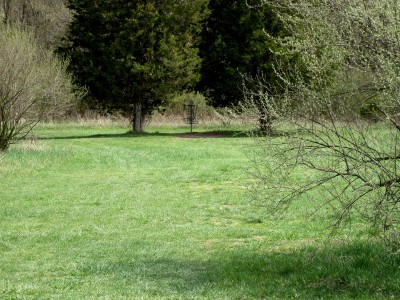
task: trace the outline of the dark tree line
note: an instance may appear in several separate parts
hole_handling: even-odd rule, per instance
[[[64,46],[59,50],[70,59],[70,69],[76,77],[78,83],[87,87],[92,97],[91,107],[109,110],[120,110],[131,116],[134,132],[143,131],[143,120],[156,108],[167,101],[172,94],[196,89],[206,94],[211,105],[219,107],[238,104],[243,98],[241,88],[244,75],[257,76],[261,74],[268,77],[272,74],[271,55],[270,47],[274,47],[268,33],[279,34],[280,30],[279,25],[271,10],[266,6],[252,8],[243,0],[230,1],[224,0],[199,0],[195,1],[153,0],[142,1],[110,0],[106,1],[94,0],[69,0],[68,5],[73,12],[73,17]]]
[[[269,7],[249,6],[250,2],[243,0],[229,1],[221,0],[52,0],[0,0],[0,15],[4,31],[14,27],[19,32],[27,32],[35,39],[29,41],[30,45],[51,51],[56,49],[67,61],[76,85],[84,87],[88,92],[83,103],[94,109],[122,112],[131,117],[134,132],[143,131],[143,122],[154,110],[167,103],[173,96],[189,91],[198,90],[207,95],[209,104],[218,107],[238,104],[243,97],[241,89],[244,76],[252,77],[261,74],[272,80],[270,48],[275,47],[269,34],[280,35],[280,29]],[[20,41],[16,38],[7,40],[7,47],[22,47],[23,43],[16,45]],[[17,135],[7,135],[4,148],[8,147],[10,139],[18,139]],[[7,60],[3,55],[2,60],[7,67],[13,64],[16,59]],[[8,110],[7,115],[16,116],[12,111],[15,107],[3,107],[4,111]],[[40,83],[31,80],[29,88],[35,89]],[[2,116],[0,129],[6,132],[5,120]],[[11,72],[2,72],[6,81]],[[83,91],[77,87],[78,99]],[[5,105],[11,102],[3,97]],[[20,98],[21,103],[30,101]],[[65,85],[72,89],[68,81]]]

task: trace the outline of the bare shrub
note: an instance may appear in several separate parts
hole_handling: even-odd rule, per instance
[[[275,67],[277,76],[282,79],[281,93],[272,93],[265,88],[266,105],[272,106],[281,118],[286,118],[290,123],[290,130],[281,137],[273,139],[267,137],[260,146],[263,157],[257,164],[260,185],[266,188],[267,196],[262,200],[273,210],[285,210],[293,201],[302,199],[305,194],[313,195],[314,202],[305,204],[325,213],[333,212],[335,224],[339,225],[352,216],[363,217],[396,248],[400,249],[399,238],[400,167],[399,142],[400,124],[399,114],[400,68],[400,40],[397,35],[400,24],[400,1],[297,0],[289,1],[266,1],[274,6],[290,35],[277,41],[281,46],[277,56],[294,58],[294,66],[277,63]],[[363,112],[367,107],[374,118],[364,119]],[[279,192],[277,197],[267,191]],[[285,109],[281,109],[281,103],[285,103]]]
[[[75,98],[71,81],[65,70],[65,66],[48,50],[40,48],[36,43],[32,35],[18,28],[1,24],[0,29],[0,150],[6,150],[10,144],[26,136],[37,122],[49,116],[54,116],[62,114],[74,104]]]

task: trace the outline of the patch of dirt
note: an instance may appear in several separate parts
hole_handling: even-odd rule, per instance
[[[226,134],[222,132],[194,132],[190,133],[182,133],[176,134],[177,137],[184,138],[222,138],[227,137],[227,134]]]

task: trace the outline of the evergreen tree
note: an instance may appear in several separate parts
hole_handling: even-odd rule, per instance
[[[243,74],[249,78],[254,78],[261,76],[268,81],[274,80],[272,61],[273,55],[271,50],[276,47],[271,36],[282,35],[283,31],[277,18],[268,5],[257,6],[258,1],[253,1],[255,6],[251,6],[251,1],[237,0],[210,0],[209,5],[210,14],[203,32],[203,40],[200,47],[200,54],[202,58],[201,78],[198,89],[206,95],[213,106],[220,107],[235,105],[243,99],[242,87],[243,83]],[[261,115],[266,113],[260,111]]]
[[[132,115],[133,126],[134,132],[141,132],[143,128],[143,118],[148,115],[173,92],[192,87],[198,79],[198,67],[200,60],[198,56],[197,39],[200,29],[200,22],[206,7],[205,0],[192,1],[156,0],[69,0],[69,6],[74,12],[74,17],[69,29],[69,33],[66,46],[60,50],[69,56],[71,62],[70,69],[75,75],[79,84],[87,86],[96,104],[104,108],[122,110]]]

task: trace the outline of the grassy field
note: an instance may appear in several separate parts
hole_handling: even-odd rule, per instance
[[[252,203],[248,188],[252,181],[247,171],[251,166],[248,155],[253,141],[244,135],[236,135],[236,128],[225,132],[226,137],[212,138],[182,138],[175,135],[188,129],[150,127],[145,135],[133,135],[117,124],[97,125],[71,123],[40,125],[35,132],[37,139],[16,144],[0,160],[0,299],[400,299],[400,259],[390,255],[380,245],[370,242],[361,224],[332,236],[328,228],[329,221],[324,218],[303,218],[303,207],[296,207],[285,216],[272,218],[261,208]]]

